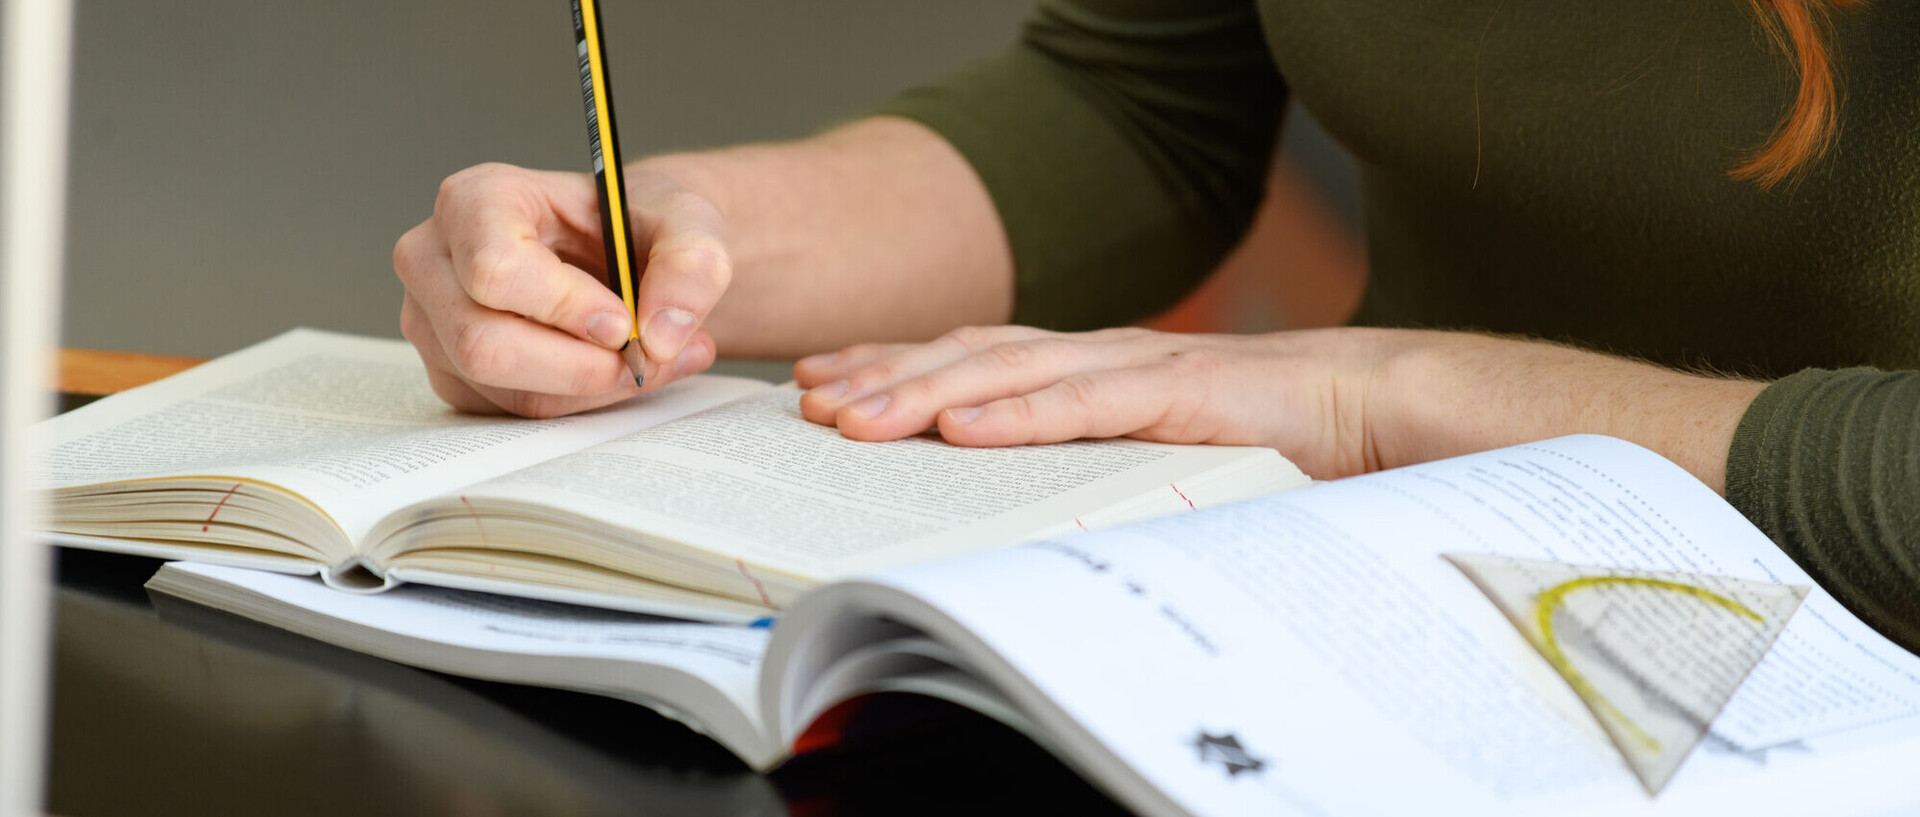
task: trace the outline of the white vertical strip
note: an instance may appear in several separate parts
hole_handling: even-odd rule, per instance
[[[36,513],[21,484],[27,470],[28,424],[48,414],[51,405],[50,362],[55,341],[63,241],[72,26],[72,0],[7,0],[0,22],[0,168],[0,282],[0,505],[0,817],[43,813],[46,734],[50,574],[49,545],[32,535]]]

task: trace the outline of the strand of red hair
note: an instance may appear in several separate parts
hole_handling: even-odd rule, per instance
[[[1827,6],[1857,7],[1863,0],[1748,0],[1773,43],[1795,63],[1799,82],[1793,105],[1767,142],[1749,155],[1728,173],[1734,179],[1752,181],[1766,190],[1788,180],[1830,148],[1838,129],[1839,97],[1829,48],[1825,38],[1827,27]]]

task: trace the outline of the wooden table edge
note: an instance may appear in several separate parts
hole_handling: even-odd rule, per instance
[[[88,349],[64,348],[59,351],[57,366],[57,389],[63,393],[85,395],[108,395],[143,385],[178,373],[204,362],[205,358]]]

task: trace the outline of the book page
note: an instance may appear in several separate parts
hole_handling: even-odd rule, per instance
[[[519,500],[558,507],[665,539],[688,543],[733,559],[817,579],[1004,544],[1088,511],[1155,491],[1178,497],[1177,482],[1251,458],[1269,458],[1272,470],[1291,474],[1290,486],[1306,479],[1270,449],[1162,445],[1129,441],[1088,441],[1012,448],[970,449],[923,437],[883,443],[851,441],[798,415],[798,389],[780,388],[587,449],[465,490],[464,497],[479,506],[484,498]]]
[[[208,475],[259,480],[293,490],[328,512],[350,538],[355,540],[382,514],[407,503],[765,388],[762,382],[736,378],[700,377],[674,384],[650,396],[588,414],[545,420],[476,416],[457,413],[434,396],[415,351],[405,342],[296,330],[163,381],[111,397],[50,420],[38,427],[50,440],[35,486],[49,488],[161,476]]]
[[[1920,791],[1894,783],[1920,748],[1920,660],[1874,633],[1817,588],[1664,791],[1650,799],[1570,688],[1470,581],[1438,554],[1483,553],[1806,584],[1808,577],[1730,507],[1675,466],[1635,446],[1602,437],[1572,437],[1330,483],[1179,517],[881,575],[873,581],[921,599],[958,623],[945,636],[983,645],[973,654],[1035,719],[1073,745],[1079,764],[1148,811],[1161,794],[1191,813],[1333,814],[1850,813],[1920,807]]]
[[[711,736],[754,766],[765,769],[779,754],[760,729],[754,690],[769,632],[767,628],[689,623],[644,615],[411,584],[377,595],[342,594],[313,579],[221,566],[178,562],[165,565],[148,587],[347,648],[407,664],[484,679],[564,688],[622,698],[645,705]]]

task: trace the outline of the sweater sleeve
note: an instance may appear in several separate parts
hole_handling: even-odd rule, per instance
[[[1741,419],[1730,450],[1727,473],[1727,498],[1856,616],[1909,650],[1920,654],[1920,371],[1883,372],[1864,368],[1835,371],[1807,370],[1782,379],[1764,390]]]
[[[878,112],[914,119],[939,132],[967,158],[991,194],[1012,248],[1017,272],[1013,322],[1059,329],[1084,329],[1128,323],[1170,304],[1200,281],[1243,234],[1258,203],[1287,91],[1272,62],[1252,0],[1043,0],[1011,50],[930,86],[906,92]]]

